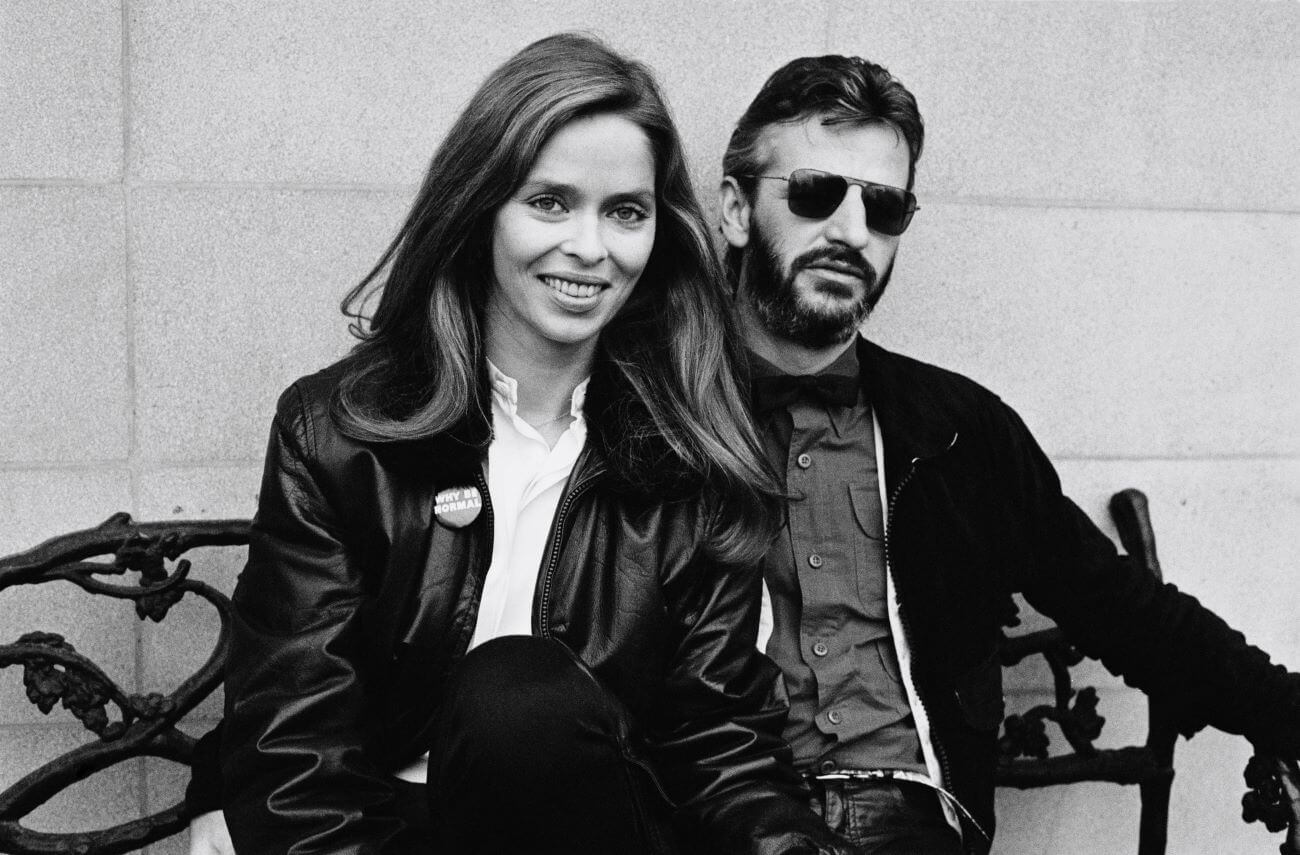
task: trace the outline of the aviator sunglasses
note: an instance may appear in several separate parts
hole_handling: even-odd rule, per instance
[[[823,219],[834,213],[843,201],[850,185],[861,187],[867,225],[873,230],[891,236],[901,235],[907,228],[918,206],[915,195],[904,189],[817,170],[804,168],[792,171],[789,176],[745,175],[739,177],[786,181],[788,185],[787,203],[790,211],[800,217]]]

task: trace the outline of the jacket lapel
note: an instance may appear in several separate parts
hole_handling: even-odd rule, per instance
[[[951,448],[958,433],[951,417],[950,407],[930,389],[918,382],[917,373],[907,371],[910,360],[888,351],[860,336],[857,343],[861,377],[866,397],[880,426],[884,449],[887,488],[891,496],[916,461],[939,456]]]

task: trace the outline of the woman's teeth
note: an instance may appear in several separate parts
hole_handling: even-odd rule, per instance
[[[554,277],[542,276],[542,281],[548,286],[570,297],[581,298],[593,297],[601,290],[601,286],[597,284],[582,284]]]

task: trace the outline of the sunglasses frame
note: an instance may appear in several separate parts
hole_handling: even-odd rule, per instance
[[[788,176],[753,174],[736,176],[742,178],[778,180],[794,184],[798,174],[802,173],[833,178],[844,182],[844,190],[830,210],[820,216],[806,214],[796,209],[797,203],[792,195],[787,196],[787,206],[795,215],[811,219],[825,219],[837,210],[847,192],[850,185],[860,186],[866,190],[881,190],[902,194],[902,199],[905,207],[900,226],[895,232],[891,223],[885,228],[881,228],[879,222],[873,222],[873,212],[865,193],[863,199],[867,224],[873,230],[891,236],[898,236],[904,233],[908,227],[915,212],[920,210],[916,197],[911,191],[901,188],[816,169],[802,168],[793,170]]]

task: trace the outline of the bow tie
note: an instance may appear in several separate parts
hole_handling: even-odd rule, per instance
[[[752,382],[752,394],[755,413],[763,413],[786,407],[802,398],[826,405],[852,406],[857,400],[858,381],[854,377],[832,374],[812,375],[781,375],[754,378]]]

